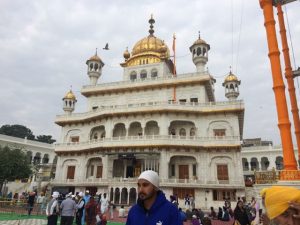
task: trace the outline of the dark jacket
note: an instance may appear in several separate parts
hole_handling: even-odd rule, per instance
[[[176,206],[167,200],[164,194],[160,191],[157,194],[156,200],[149,210],[146,210],[143,205],[143,201],[139,200],[138,199],[138,203],[131,208],[128,214],[126,225],[150,225],[159,224],[159,222],[164,225],[182,225],[181,217],[179,213],[179,211]]]
[[[236,207],[234,211],[234,216],[235,220],[238,220],[241,225],[248,225],[250,224],[247,214],[245,210],[242,210],[238,207]]]

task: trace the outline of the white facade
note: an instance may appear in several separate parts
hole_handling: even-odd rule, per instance
[[[46,186],[50,181],[51,173],[54,173],[57,158],[54,149],[54,144],[49,144],[36,141],[19,138],[0,134],[0,145],[3,147],[7,146],[11,149],[19,149],[23,151],[27,156],[30,163],[37,166],[36,168],[40,168],[38,174],[34,174],[32,178],[22,182],[20,181],[10,182],[3,187],[3,193],[11,192],[13,193],[17,192],[20,193],[26,190],[33,190],[42,188]]]
[[[219,206],[225,196],[234,201],[239,196],[244,195],[244,183],[241,156],[241,141],[243,130],[244,103],[240,100],[234,100],[223,102],[215,102],[213,79],[212,75],[202,69],[208,58],[209,45],[199,38],[190,48],[198,72],[173,75],[173,64],[169,57],[169,51],[163,42],[157,38],[149,31],[150,35],[136,43],[130,56],[129,52],[124,53],[125,62],[121,64],[124,68],[123,81],[108,83],[101,83],[101,77],[95,85],[95,80],[89,85],[84,85],[80,93],[87,98],[88,106],[87,111],[83,113],[67,113],[57,116],[55,122],[62,127],[59,143],[55,147],[55,151],[58,155],[56,176],[52,183],[52,188],[65,192],[72,191],[76,192],[88,189],[92,192],[107,193],[115,204],[131,205],[135,202],[137,197],[136,188],[137,178],[143,170],[150,169],[159,172],[161,189],[166,193],[167,198],[176,193],[181,200],[187,194],[195,195],[196,207],[206,208],[212,206]],[[100,58],[95,54],[87,63],[99,62]],[[196,59],[202,52],[201,67]],[[204,45],[206,52],[195,50]]]

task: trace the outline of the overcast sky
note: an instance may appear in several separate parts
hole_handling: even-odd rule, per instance
[[[60,135],[60,127],[54,123],[56,115],[63,114],[62,99],[71,86],[78,100],[75,112],[84,112],[86,108],[85,98],[80,95],[81,86],[89,83],[85,61],[95,53],[95,48],[101,49],[97,52],[105,63],[100,82],[110,82],[122,79],[122,69],[119,64],[123,61],[123,53],[128,45],[130,51],[137,41],[148,35],[149,26],[148,21],[152,13],[156,21],[154,25],[155,35],[161,39],[171,48],[173,32],[177,35],[177,73],[195,72],[196,68],[192,62],[189,48],[198,36],[198,31],[201,31],[201,38],[210,44],[209,61],[207,65],[211,74],[216,78],[215,90],[217,102],[226,100],[222,83],[231,65],[233,72],[241,81],[239,98],[245,101],[244,139],[258,137],[280,143],[274,94],[272,88],[272,81],[263,16],[258,0],[191,0],[185,2],[181,0],[142,1],[118,0],[105,1],[99,0],[28,0],[0,0],[0,108],[0,125],[9,124],[22,124],[31,129],[35,135],[48,134],[58,139]],[[300,66],[300,0],[286,6],[296,63],[296,67]],[[297,99],[300,99],[298,79],[295,81]],[[108,41],[111,49],[105,52],[102,48]],[[295,69],[293,58],[291,56],[293,69]]]

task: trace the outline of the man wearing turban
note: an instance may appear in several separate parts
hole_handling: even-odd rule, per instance
[[[299,217],[300,203],[300,190],[292,187],[280,186],[274,186],[267,189],[263,193],[265,197],[264,200],[267,213],[269,219],[274,221],[277,225],[299,225],[300,223]]]
[[[138,199],[137,204],[132,207],[129,212],[127,220],[126,225],[141,225],[146,224],[169,225],[182,225],[182,223],[179,211],[176,206],[166,199],[165,195],[159,188],[159,178],[157,172],[150,170],[142,172],[138,179]]]

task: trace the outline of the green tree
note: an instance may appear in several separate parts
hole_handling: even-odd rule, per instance
[[[36,138],[37,141],[51,144],[55,142],[56,142],[56,140],[51,138],[53,137],[50,135],[38,135]]]
[[[1,188],[5,180],[6,181],[13,181],[16,179],[21,179],[28,178],[32,173],[31,165],[29,163],[27,157],[25,153],[19,149],[11,149],[7,146],[3,147],[0,146],[0,186]]]
[[[28,128],[22,125],[14,124],[16,125],[3,125],[0,129],[0,134],[8,135],[11,136],[16,137],[23,138],[27,137],[27,139],[32,140],[34,140],[35,136],[34,136],[32,131]]]

